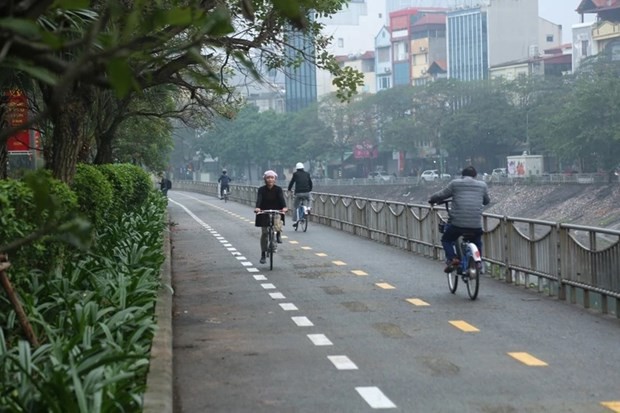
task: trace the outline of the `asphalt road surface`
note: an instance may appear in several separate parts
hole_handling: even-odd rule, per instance
[[[259,233],[250,206],[193,193],[171,191],[169,205],[173,248],[175,413],[369,412],[380,410],[408,412],[509,413],[517,412],[590,413],[620,412],[620,322],[503,282],[483,277],[477,301],[470,301],[462,282],[454,295],[449,292],[441,263],[310,222],[307,233],[294,231],[287,216],[283,242],[274,258],[274,270],[260,263]]]

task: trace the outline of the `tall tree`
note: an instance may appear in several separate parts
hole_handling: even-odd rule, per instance
[[[210,110],[213,96],[228,93],[227,78],[223,74],[233,62],[252,67],[247,55],[251,49],[259,50],[273,68],[295,63],[280,53],[287,39],[286,33],[292,26],[312,37],[318,37],[322,25],[307,17],[311,12],[323,16],[335,13],[343,6],[345,0],[303,0],[277,1],[257,0],[204,2],[200,0],[170,0],[153,5],[149,2],[102,1],[93,3],[90,9],[78,9],[84,2],[70,0],[18,1],[0,5],[0,14],[11,17],[12,24],[0,27],[0,38],[4,46],[0,67],[27,73],[46,85],[47,108],[40,116],[52,116],[55,125],[49,162],[55,175],[69,182],[78,155],[73,148],[82,144],[84,127],[75,122],[85,118],[86,111],[83,102],[87,102],[93,86],[113,89],[121,96],[158,85],[171,84],[187,91],[187,95]],[[360,81],[338,66],[333,57],[325,52],[326,42],[319,39],[317,43],[317,64],[331,71],[343,88],[343,96],[351,96]],[[64,106],[79,110],[70,116],[53,108]],[[4,143],[12,131],[1,131],[0,143]],[[67,138],[68,144],[58,141]]]

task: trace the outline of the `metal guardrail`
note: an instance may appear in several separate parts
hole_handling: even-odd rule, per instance
[[[489,214],[484,214],[483,256],[487,266],[487,274],[494,278],[540,292],[606,314],[613,314],[620,319],[620,231],[600,228]],[[436,225],[445,215],[445,211],[427,206],[333,194],[314,192],[311,221],[436,259],[441,259],[444,255]],[[217,184],[191,181],[177,181],[174,188],[217,196]],[[230,199],[254,206],[257,187],[232,185]]]
[[[611,176],[607,173],[558,173],[554,174],[547,174],[527,176],[501,176],[483,175],[479,174],[479,179],[491,184],[505,185],[524,184],[561,184],[566,183],[591,184],[620,183],[620,176],[612,175]],[[378,178],[351,178],[347,179],[317,178],[313,178],[313,183],[317,186],[338,186],[342,185],[346,186],[359,185],[402,185],[415,186],[428,184],[432,183],[416,176],[395,177],[389,174],[388,179]],[[262,178],[257,180],[246,181],[241,184],[245,185],[254,185],[258,186],[263,184]],[[289,182],[285,180],[278,180],[279,185],[285,187]],[[443,180],[444,183],[449,180]]]

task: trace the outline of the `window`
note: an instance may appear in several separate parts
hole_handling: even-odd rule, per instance
[[[588,56],[588,47],[589,43],[588,40],[583,40],[581,43],[581,55],[584,57]]]
[[[552,43],[554,40],[554,36],[552,35],[548,35],[546,36],[546,40],[548,43]]]
[[[338,38],[337,43],[339,48],[343,48],[344,46],[344,39],[342,38]]]
[[[384,76],[379,79],[379,89],[381,90],[390,88],[390,77]]]
[[[390,60],[390,51],[388,47],[384,48],[379,48],[377,51],[377,58],[378,62],[382,63],[391,61]]]

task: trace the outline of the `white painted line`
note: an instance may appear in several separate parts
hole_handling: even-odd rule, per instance
[[[274,289],[276,288],[274,284],[270,283],[264,283],[260,285],[265,289]]]
[[[225,243],[227,244],[222,244],[226,247],[230,247],[233,245],[229,243]]]
[[[259,272],[259,269],[255,268],[246,268],[248,272]]]
[[[370,407],[375,409],[392,408],[396,408],[397,406],[387,398],[379,388],[375,387],[355,387],[356,390],[364,400],[368,403]]]
[[[243,262],[240,263],[245,267],[248,267],[254,265],[251,262],[247,261]]]
[[[308,334],[307,336],[312,342],[315,346],[330,346],[334,344],[323,334]]]
[[[258,274],[260,275],[254,275],[253,278],[258,281],[263,281],[267,280],[267,277],[263,276],[265,275]]]
[[[221,240],[225,239],[224,238],[223,236],[218,235],[217,234],[216,239]]]
[[[274,293],[269,293],[270,297],[275,300],[276,299],[284,299],[286,298],[282,293],[278,292]]]
[[[227,244],[228,242],[227,240],[223,239],[219,240],[219,242],[223,244]],[[230,245],[226,245],[230,247],[231,246],[233,245],[228,244]]]
[[[237,256],[236,259],[239,260],[247,260],[247,258],[243,256]]]
[[[278,304],[282,307],[283,310],[288,311],[296,311],[299,309],[292,303],[280,303],[282,304]]]
[[[233,252],[231,251],[236,251],[236,248],[232,247],[228,247],[230,248],[227,248],[227,250]]]
[[[358,370],[358,369],[357,365],[350,360],[347,356],[343,355],[336,355],[334,356],[327,356],[327,357],[334,365],[338,370]]]
[[[291,318],[296,325],[300,327],[307,327],[314,326],[314,325],[307,317],[303,316],[298,316],[300,317],[291,317]]]

